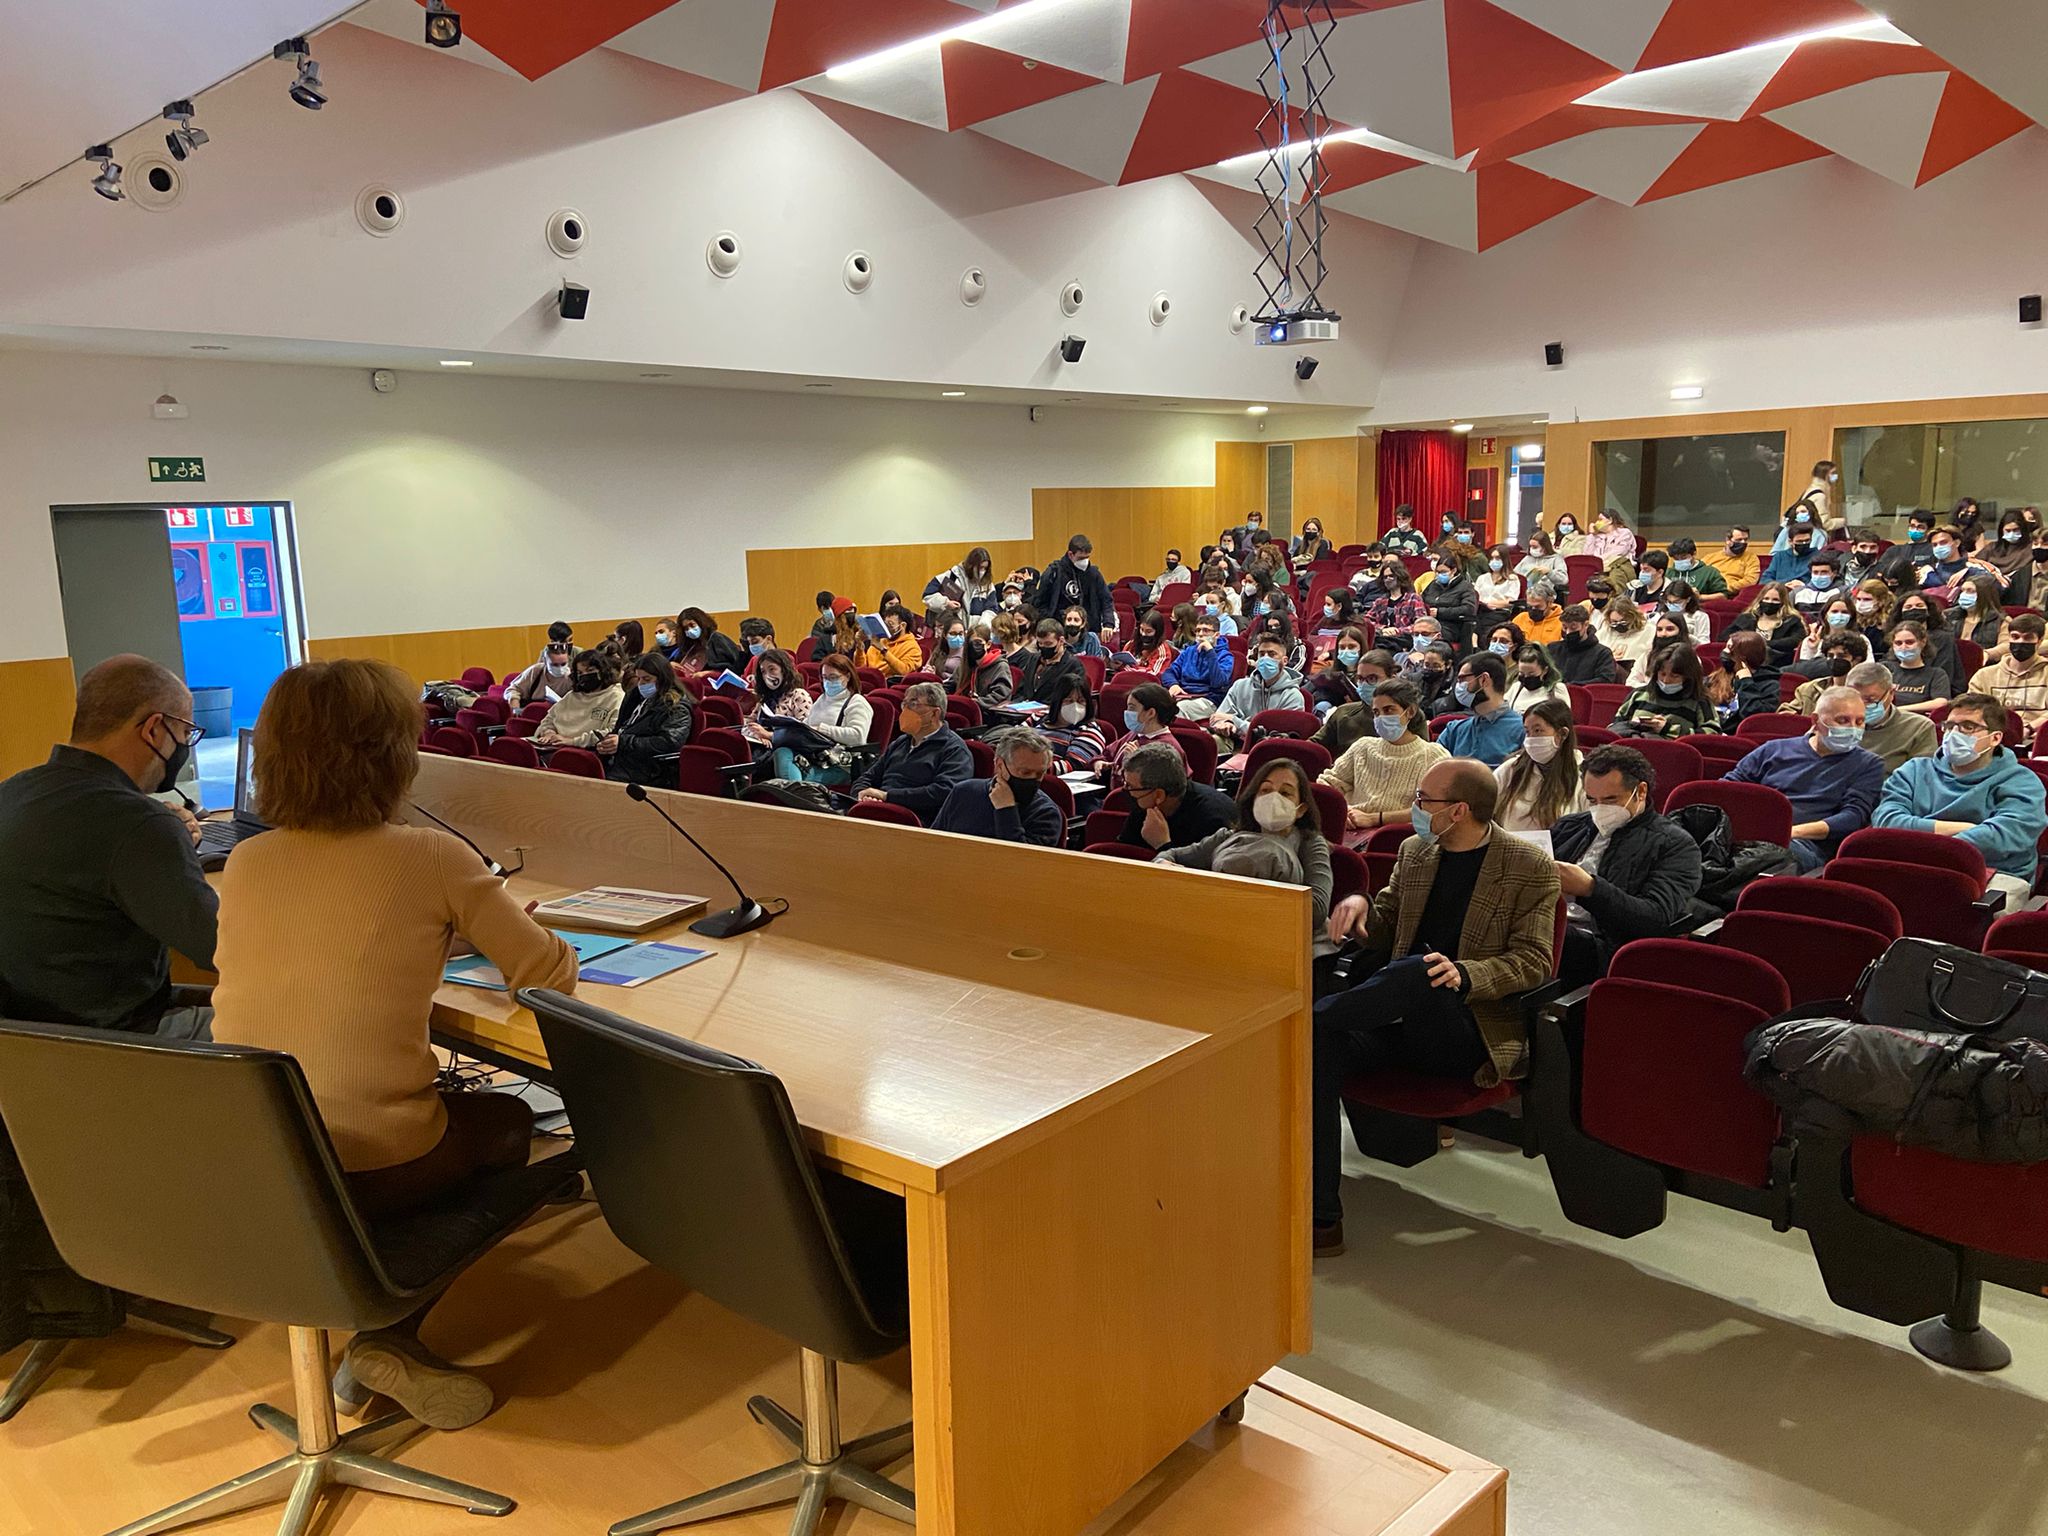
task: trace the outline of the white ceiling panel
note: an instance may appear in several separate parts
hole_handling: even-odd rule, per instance
[[[1493,4],[1623,71],[1633,70],[1672,5],[1672,0],[1490,0]]]
[[[1634,206],[1704,130],[1705,124],[1653,124],[1600,130],[1556,143],[1513,158],[1515,163],[1619,203]]]
[[[1915,186],[1949,74],[1945,70],[1927,73],[1879,78],[1766,113],[1767,118],[1886,178],[1906,187]]]
[[[1129,153],[1159,80],[1156,76],[1126,85],[1112,82],[1074,92],[975,125],[973,130],[1112,185],[1120,179]]]
[[[615,37],[607,46],[676,69],[751,92],[759,86],[774,8],[757,0],[682,0]]]

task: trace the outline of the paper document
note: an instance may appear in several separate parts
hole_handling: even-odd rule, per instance
[[[1539,847],[1546,855],[1554,856],[1551,835],[1548,830],[1537,829],[1525,831],[1514,831],[1512,834]]]
[[[649,942],[610,953],[597,962],[583,966],[579,971],[579,980],[590,983],[627,987],[633,987],[680,969],[708,957],[709,952],[660,942]]]
[[[616,932],[637,933],[700,912],[706,907],[705,897],[619,887],[597,887],[544,902],[533,913],[542,923],[587,925]]]
[[[451,958],[444,968],[443,979],[455,983],[502,991],[508,989],[507,978],[487,957],[472,950],[466,954]],[[564,932],[558,935],[572,945],[580,964],[586,964],[632,946],[632,939],[612,934]]]

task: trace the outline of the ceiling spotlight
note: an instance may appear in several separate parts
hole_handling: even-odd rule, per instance
[[[462,39],[462,25],[460,13],[449,9],[444,0],[428,0],[423,40],[429,45],[445,49],[457,47]]]
[[[1254,416],[1261,416],[1266,415],[1269,411],[1270,407],[1262,404],[1247,406],[1247,414]]]
[[[961,398],[966,396],[967,390],[943,390],[940,395],[944,398]]]
[[[1670,398],[1674,401],[1696,401],[1702,399],[1705,393],[1704,385],[1682,385],[1674,387],[1670,390]]]
[[[193,125],[191,121],[195,111],[193,103],[187,98],[170,103],[163,109],[162,117],[173,125],[165,137],[168,150],[174,160],[182,162],[195,150],[210,141],[206,131]]]
[[[304,37],[290,38],[274,46],[273,58],[294,61],[297,66],[297,77],[287,92],[294,102],[309,110],[320,110],[329,100],[322,83],[319,64],[311,58],[308,41]]]
[[[120,201],[126,196],[121,183],[122,171],[120,165],[114,162],[110,145],[93,145],[85,153],[84,159],[100,167],[91,183],[92,189],[101,196],[111,201]]]
[[[1063,362],[1071,364],[1081,360],[1086,343],[1085,338],[1069,335],[1061,339],[1058,349]]]
[[[1319,365],[1319,360],[1312,356],[1304,356],[1295,362],[1294,373],[1298,381],[1307,382],[1313,377]]]
[[[1465,422],[1461,423],[1453,423],[1449,429],[1452,433],[1461,435],[1471,433],[1474,429],[1474,423]]]

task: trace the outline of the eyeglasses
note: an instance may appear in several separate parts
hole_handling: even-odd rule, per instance
[[[188,720],[164,712],[161,716],[166,726],[183,727],[183,731],[178,733],[186,746],[196,746],[206,735],[205,729]]]
[[[1439,797],[1427,797],[1419,791],[1413,796],[1413,804],[1418,807],[1433,805],[1451,805],[1464,803],[1454,799]]]

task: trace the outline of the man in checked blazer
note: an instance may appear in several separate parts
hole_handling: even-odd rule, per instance
[[[1388,885],[1370,902],[1348,897],[1331,914],[1331,938],[1355,940],[1365,979],[1316,1003],[1312,1102],[1315,1250],[1318,1257],[1342,1253],[1340,1087],[1357,1072],[1392,1067],[1490,1085],[1526,1073],[1527,1033],[1518,997],[1554,976],[1559,879],[1554,861],[1538,846],[1492,826],[1498,789],[1491,770],[1476,760],[1455,758],[1433,765],[1420,781],[1412,814],[1417,836],[1405,842]]]

